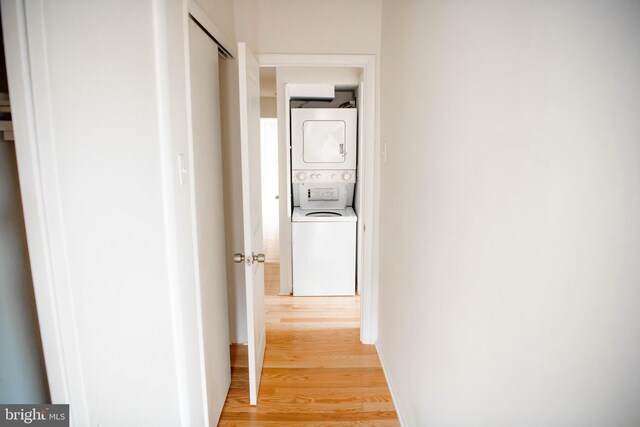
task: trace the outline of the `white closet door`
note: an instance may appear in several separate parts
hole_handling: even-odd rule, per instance
[[[201,300],[206,382],[209,420],[210,425],[216,425],[222,411],[230,383],[230,358],[226,277],[224,219],[220,124],[218,45],[191,19],[189,25],[189,39],[194,175],[195,207],[196,218],[200,292]]]

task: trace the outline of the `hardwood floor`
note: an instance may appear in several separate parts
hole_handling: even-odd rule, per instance
[[[265,263],[266,294],[267,346],[257,406],[249,406],[248,397],[247,346],[235,345],[231,346],[232,381],[219,426],[377,426],[399,426],[389,391],[374,347],[359,342],[359,297],[302,297],[278,296],[278,263]]]

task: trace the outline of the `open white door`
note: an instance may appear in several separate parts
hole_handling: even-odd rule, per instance
[[[266,335],[264,297],[264,270],[263,266],[264,256],[261,252],[263,248],[263,240],[261,180],[260,127],[260,96],[259,65],[254,55],[250,52],[245,43],[239,43],[238,54],[240,111],[241,160],[243,208],[244,254],[236,254],[236,261],[244,262],[245,272],[249,356],[248,361],[250,396],[250,404],[256,406],[266,344]]]

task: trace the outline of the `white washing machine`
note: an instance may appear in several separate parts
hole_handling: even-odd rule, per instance
[[[355,295],[356,285],[356,228],[357,216],[351,207],[342,209],[304,210],[297,207],[293,210],[292,221],[293,296],[322,296]]]

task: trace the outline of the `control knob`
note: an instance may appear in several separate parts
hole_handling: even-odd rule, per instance
[[[342,176],[343,180],[347,181],[351,179],[351,174],[348,172],[344,172]]]
[[[301,172],[296,175],[298,180],[303,181],[306,179],[306,174],[303,172]]]

